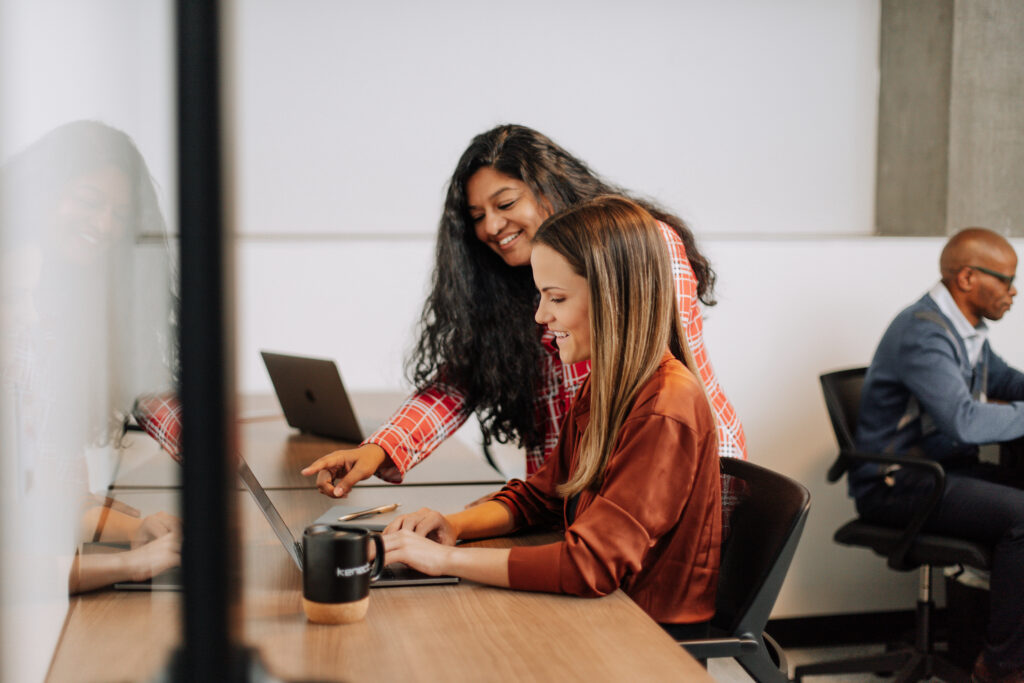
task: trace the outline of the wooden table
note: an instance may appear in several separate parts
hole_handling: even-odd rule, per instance
[[[706,672],[621,591],[597,600],[499,589],[468,582],[452,585],[373,589],[367,619],[347,626],[310,625],[301,609],[301,577],[247,494],[239,493],[239,516],[242,527],[243,605],[239,627],[245,642],[257,649],[266,668],[283,679],[390,681],[712,680]],[[107,590],[73,598],[63,636],[50,671],[49,681],[145,680],[161,669],[180,639],[179,593],[126,593]],[[335,502],[310,490],[277,490],[269,493],[295,535]],[[114,491],[118,499],[147,513],[175,507],[176,491]],[[454,501],[455,493],[477,494],[479,487],[440,487],[443,508],[458,509],[469,497]],[[481,543],[499,547],[551,538],[492,539]],[[405,487],[376,490],[391,497]],[[373,495],[369,488],[352,494]]]
[[[301,576],[250,496],[239,490],[241,608],[237,626],[242,642],[257,649],[264,666],[280,678],[354,681],[711,680],[705,671],[621,591],[597,600],[498,589],[469,582],[449,585],[373,589],[368,617],[355,625],[329,626],[310,624],[301,609]],[[72,598],[62,638],[51,666],[49,681],[145,680],[163,669],[180,640],[180,593],[142,593],[105,590]],[[252,400],[244,408],[239,437],[243,454],[297,539],[308,524],[338,502],[318,494],[297,470],[340,444],[290,430],[267,398]],[[500,487],[503,479],[470,447],[451,439],[406,477],[406,484],[395,486],[372,479],[357,486],[343,503],[362,507],[400,501],[404,513],[426,504],[448,513]],[[162,510],[178,513],[178,466],[144,434],[133,434],[110,496],[147,514]],[[393,395],[361,395],[355,400],[386,416],[401,397]],[[498,547],[555,540],[558,536],[493,539],[476,543]]]

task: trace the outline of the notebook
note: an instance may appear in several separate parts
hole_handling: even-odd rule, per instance
[[[373,425],[361,425],[353,409],[336,364],[331,360],[260,351],[288,425],[304,432],[352,443],[361,443],[366,433],[372,430]]]
[[[289,556],[301,573],[303,569],[302,545],[296,539],[262,486],[245,461],[239,456],[239,476],[244,486],[251,495]],[[459,579],[453,576],[431,576],[413,569],[401,563],[392,563],[385,567],[379,579],[371,583],[372,588],[417,585],[446,584],[457,583]],[[143,582],[127,582],[115,584],[114,588],[120,590],[180,590],[181,586],[180,572],[176,572],[177,567]],[[384,529],[377,519],[359,519],[345,524],[377,531]]]

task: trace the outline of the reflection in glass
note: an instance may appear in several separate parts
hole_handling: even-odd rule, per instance
[[[56,585],[75,592],[94,589],[122,579],[141,579],[180,561],[180,521],[164,512],[147,516],[104,497],[119,464],[127,419],[136,396],[172,388],[175,363],[170,252],[155,187],[145,161],[127,134],[99,122],[79,121],[60,126],[0,166],[0,461],[6,531],[3,547],[6,583],[20,586],[13,609],[37,610],[51,602]],[[81,541],[125,542],[127,550],[117,554],[79,555]],[[165,236],[149,244],[140,238],[144,235]]]

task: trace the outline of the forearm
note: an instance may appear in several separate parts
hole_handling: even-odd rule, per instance
[[[105,554],[79,555],[74,558],[69,577],[69,594],[74,594],[90,591],[122,581],[132,579],[132,571],[126,558],[127,552]]]
[[[399,483],[407,471],[431,453],[466,421],[468,414],[464,411],[465,397],[453,387],[436,385],[419,392],[408,398],[389,420],[365,440],[363,444],[374,444],[384,451],[388,457],[376,474],[387,481]]]
[[[130,516],[108,507],[99,506],[90,509],[85,512],[82,519],[82,530],[83,538],[92,538],[97,530],[101,532],[97,540],[108,542],[121,542],[130,540],[138,530],[142,523],[142,519]]]
[[[502,503],[495,501],[488,501],[462,511],[445,516],[456,532],[456,538],[463,540],[468,540],[506,535],[515,530],[514,518],[510,509]]]
[[[509,549],[449,547],[450,553],[445,561],[443,573],[452,575],[480,583],[508,588],[510,584],[508,567]]]
[[[948,341],[943,338],[937,341],[927,337],[912,344],[900,353],[900,380],[919,401],[924,412],[930,416],[937,428],[947,436],[962,443],[975,444],[1008,440],[1024,434],[1024,405],[983,403],[971,395],[971,388],[965,380],[958,361]]]

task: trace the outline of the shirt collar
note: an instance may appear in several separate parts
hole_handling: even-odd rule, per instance
[[[983,341],[987,338],[988,330],[987,324],[982,319],[977,326],[972,326],[959,308],[945,285],[940,281],[927,293],[935,302],[943,314],[952,322],[957,333],[965,340],[980,337],[979,341]]]
[[[577,428],[581,432],[585,431],[589,424],[590,417],[591,397],[591,378],[589,374],[578,392],[573,405],[572,412]],[[668,362],[675,360],[675,356],[666,348],[659,363],[659,369]]]

